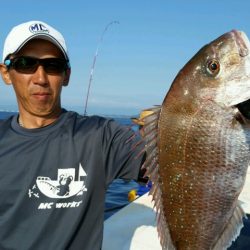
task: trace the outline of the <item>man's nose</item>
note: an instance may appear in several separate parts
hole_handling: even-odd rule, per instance
[[[36,70],[33,74],[33,81],[35,84],[44,85],[48,85],[48,76],[42,65],[39,65]]]

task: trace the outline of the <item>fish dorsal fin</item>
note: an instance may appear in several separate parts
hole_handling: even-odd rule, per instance
[[[229,221],[229,222],[225,228],[221,236],[217,242],[213,250],[225,250],[229,248],[227,247],[230,247],[233,241],[238,237],[243,226],[243,217],[246,217],[245,213],[239,203],[239,201],[234,211],[233,215]]]
[[[152,113],[144,118],[144,124],[145,124],[143,128],[144,132],[144,136],[145,146],[147,156],[143,168],[146,168],[145,176],[148,176],[153,185],[150,191],[152,195],[154,203],[157,213],[157,228],[163,250],[174,250],[175,248],[172,243],[171,237],[169,231],[164,214],[162,208],[163,204],[162,206],[160,183],[158,171],[159,166],[158,163],[158,149],[157,145],[158,137],[158,123],[161,110],[161,106],[156,106],[150,109],[147,109],[147,111],[152,111]]]

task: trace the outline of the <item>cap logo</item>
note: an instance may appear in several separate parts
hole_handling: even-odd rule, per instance
[[[37,24],[32,24],[29,28],[30,32],[35,33],[49,33],[49,31],[44,25],[40,23],[35,23]]]

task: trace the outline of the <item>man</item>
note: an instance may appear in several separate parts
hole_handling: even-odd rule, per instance
[[[101,248],[103,231],[103,216],[105,192],[107,187],[114,178],[137,179],[142,160],[141,147],[132,131],[118,125],[114,121],[95,116],[91,117],[84,117],[74,112],[67,111],[61,107],[61,88],[68,85],[70,76],[70,63],[66,45],[63,36],[56,30],[44,22],[38,21],[31,21],[17,26],[12,29],[6,38],[3,50],[3,62],[0,66],[1,75],[5,83],[13,86],[19,109],[19,114],[8,119],[0,122],[0,243],[0,249],[36,250],[43,249],[74,249],[93,250]]]

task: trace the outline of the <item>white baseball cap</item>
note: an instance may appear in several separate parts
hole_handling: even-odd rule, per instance
[[[49,25],[41,21],[29,21],[13,27],[9,34],[7,36],[4,44],[3,53],[3,62],[10,54],[17,53],[26,43],[32,39],[37,38],[47,40],[51,42],[57,46],[63,53],[67,61],[68,59],[69,61],[68,53],[66,45],[64,38],[61,33]]]

